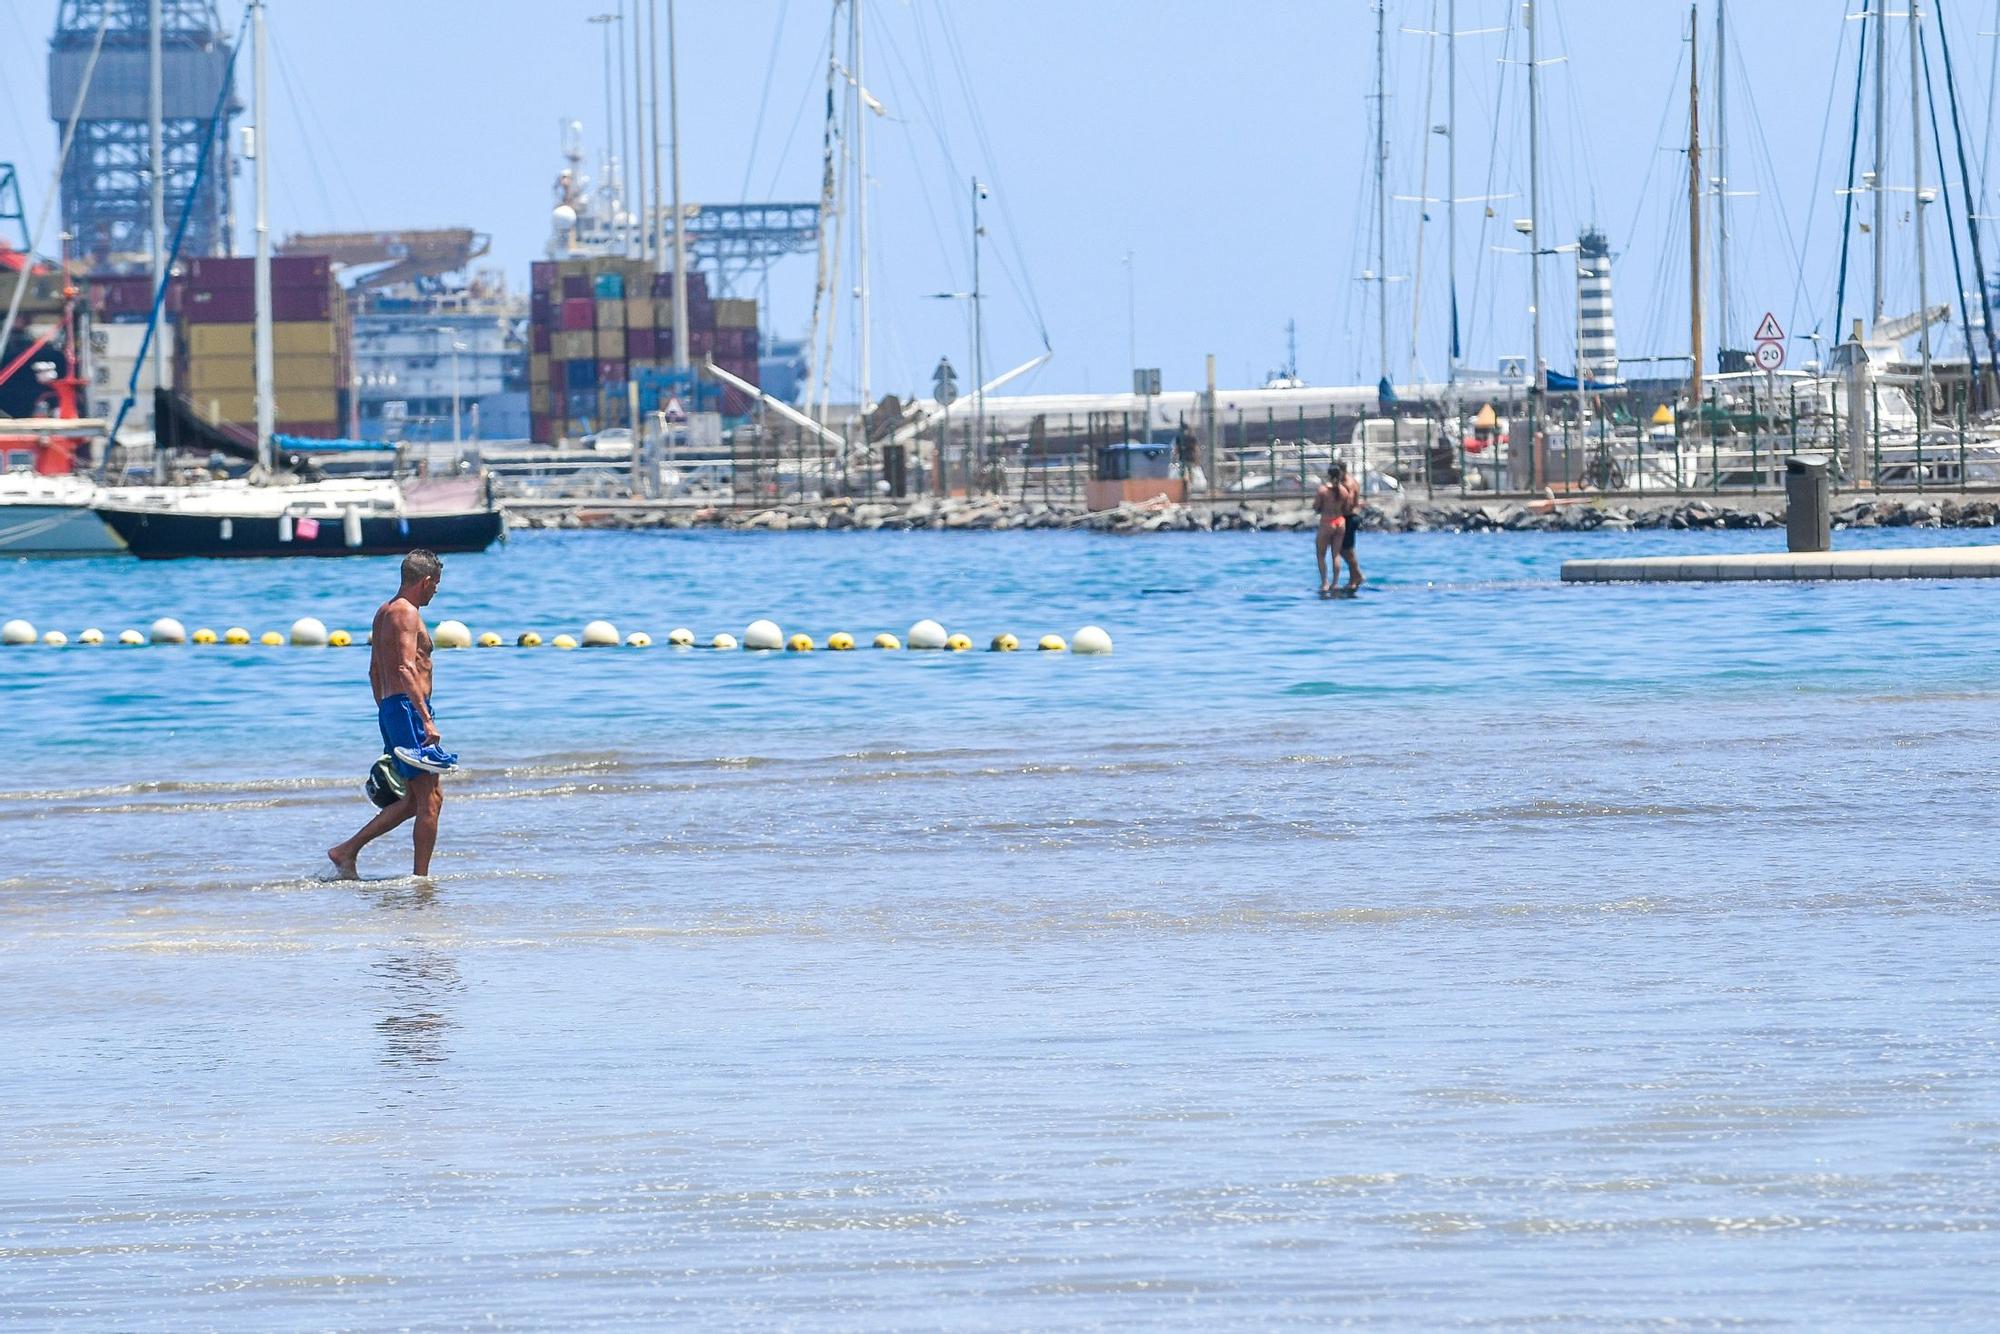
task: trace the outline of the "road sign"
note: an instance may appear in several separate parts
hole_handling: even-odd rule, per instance
[[[1524,381],[1526,377],[1526,357],[1502,357],[1499,362],[1499,377],[1503,382],[1516,383]]]
[[[1759,368],[1767,372],[1779,370],[1785,363],[1785,349],[1781,342],[1765,341],[1758,344],[1755,354],[1756,363]]]
[[[933,375],[935,398],[941,407],[949,407],[957,398],[957,381],[955,371],[947,358],[942,357]]]
[[[666,421],[676,423],[685,422],[687,418],[685,410],[678,397],[670,396],[663,410],[663,415]]]
[[[1161,373],[1158,368],[1138,368],[1133,371],[1133,391],[1136,396],[1160,395],[1162,383]]]
[[[1758,342],[1781,342],[1788,337],[1771,312],[1766,312],[1757,328],[1753,339]]]

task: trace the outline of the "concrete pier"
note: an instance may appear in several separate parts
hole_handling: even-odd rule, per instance
[[[1571,560],[1562,565],[1561,580],[1572,583],[1637,582],[1808,581],[1828,580],[1976,578],[2000,577],[2000,546],[1985,545],[1807,553],[1784,552]]]

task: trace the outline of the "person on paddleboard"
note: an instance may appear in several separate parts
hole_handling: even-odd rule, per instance
[[[443,802],[439,775],[456,767],[457,756],[442,750],[431,701],[433,679],[432,644],[420,610],[433,600],[441,580],[442,562],[432,551],[417,550],[403,558],[398,594],[379,608],[372,623],[369,674],[388,771],[402,784],[402,794],[383,808],[349,839],[326,850],[339,879],[357,879],[357,855],[367,844],[413,817],[414,876],[428,876]]]
[[[1345,467],[1336,461],[1329,469],[1326,480],[1317,490],[1312,507],[1318,518],[1315,548],[1322,597],[1332,596],[1334,588],[1328,569],[1329,552],[1333,553],[1333,574],[1337,577],[1339,570],[1339,555],[1345,535],[1346,522]]]

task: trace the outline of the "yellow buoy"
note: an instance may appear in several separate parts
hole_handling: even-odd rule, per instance
[[[552,646],[565,650],[570,650],[578,647],[578,643],[575,638],[567,634],[558,634],[551,642]]]
[[[890,633],[884,632],[874,636],[872,643],[874,648],[881,650],[896,650],[901,648],[901,644],[898,638]]]
[[[127,629],[119,633],[118,643],[127,646],[134,646],[146,643],[146,637],[135,629]]]
[[[667,637],[667,642],[671,647],[682,648],[692,647],[695,641],[694,633],[689,629],[682,626],[669,631]]]
[[[829,635],[826,646],[829,650],[838,651],[850,651],[854,649],[855,643],[854,637],[846,632],[835,632]]]
[[[643,632],[633,632],[626,637],[625,643],[628,648],[646,648],[651,646],[652,642],[650,636]]]
[[[543,643],[542,637],[537,632],[529,631],[523,633],[517,637],[517,646],[524,647],[537,647]]]
[[[1018,650],[1019,644],[1017,637],[1010,633],[1004,632],[995,636],[990,645],[991,651],[1000,652],[1012,652]]]
[[[208,628],[197,628],[192,634],[191,639],[193,643],[200,645],[208,645],[215,644],[218,638],[215,632]]]
[[[283,635],[275,631],[268,631],[259,637],[259,642],[265,646],[282,646],[286,641]]]
[[[738,649],[738,642],[735,637],[727,633],[718,633],[713,638],[710,645],[712,649],[725,651]]]
[[[809,635],[802,633],[795,633],[787,640],[787,650],[794,652],[806,652],[813,651],[816,647],[814,641]]]
[[[353,641],[351,633],[343,629],[337,629],[330,632],[327,638],[327,646],[332,647],[350,647]]]
[[[42,642],[48,646],[59,647],[67,645],[68,641],[67,635],[59,630],[50,630],[43,635]]]
[[[953,633],[946,639],[945,648],[950,652],[962,652],[971,649],[973,645],[971,639],[963,633]]]
[[[251,643],[251,636],[247,629],[240,627],[231,627],[224,632],[224,641],[231,645],[245,645]]]
[[[104,640],[103,632],[96,628],[87,628],[78,635],[78,643],[85,645],[101,645]]]
[[[478,646],[483,648],[498,647],[503,645],[503,638],[498,634],[488,630],[480,635],[477,642]]]
[[[1066,649],[1067,645],[1061,636],[1054,634],[1046,634],[1039,639],[1037,648],[1043,651],[1060,652]]]

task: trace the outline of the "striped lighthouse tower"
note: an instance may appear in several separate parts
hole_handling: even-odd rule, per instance
[[[1618,380],[1618,365],[1611,281],[1611,254],[1606,237],[1593,226],[1580,233],[1578,245],[1579,374],[1586,379],[1609,382]]]

